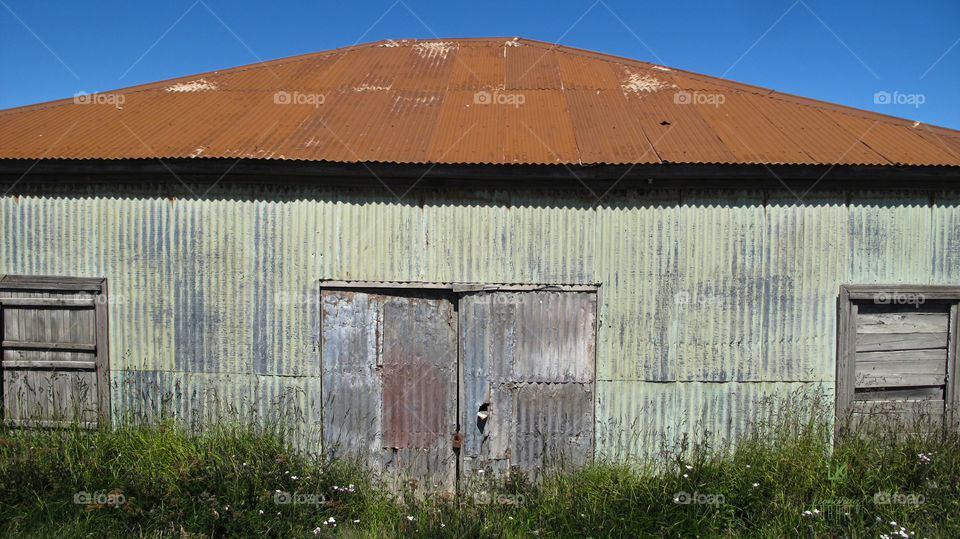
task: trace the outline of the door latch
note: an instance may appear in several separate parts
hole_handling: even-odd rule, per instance
[[[461,449],[463,438],[462,434],[459,432],[455,432],[452,438],[452,447],[455,451]]]

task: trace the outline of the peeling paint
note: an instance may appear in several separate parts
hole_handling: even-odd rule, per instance
[[[361,84],[353,88],[353,92],[376,91],[388,91],[392,89],[392,85],[383,86],[381,85],[372,85],[365,83],[361,83]]]
[[[213,91],[218,89],[218,84],[209,82],[205,79],[201,78],[196,80],[174,84],[166,87],[165,92],[188,92]]]
[[[308,148],[315,147],[319,145],[322,139],[318,137],[311,136],[302,143],[300,147]]]
[[[393,104],[390,110],[391,113],[398,113],[409,107],[413,107],[430,106],[441,101],[439,97],[431,94],[431,95],[411,97],[400,95],[396,95],[392,96]]]
[[[505,42],[504,45],[506,47],[519,47],[522,45],[519,41],[519,37],[514,37],[514,38]]]
[[[424,58],[438,58],[445,59],[450,51],[455,49],[458,46],[456,42],[430,41],[419,42],[412,47],[413,52]]]
[[[651,68],[657,70],[667,72],[673,71],[671,69],[664,66],[656,65],[652,65]]]
[[[631,73],[621,84],[621,88],[625,94],[631,93],[650,92],[658,91],[669,88],[676,88],[677,86],[673,84],[655,77],[649,74]]]

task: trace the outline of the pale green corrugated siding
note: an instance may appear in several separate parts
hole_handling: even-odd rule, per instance
[[[732,433],[751,412],[754,397],[799,385],[832,388],[834,375],[836,296],[840,283],[895,283],[960,284],[960,197],[899,194],[806,195],[802,203],[789,193],[772,196],[755,192],[669,192],[618,194],[596,209],[589,194],[483,192],[468,194],[415,192],[400,202],[381,190],[347,192],[302,188],[215,189],[216,197],[170,199],[142,194],[137,187],[108,188],[99,194],[92,187],[85,198],[56,194],[0,198],[0,273],[107,276],[112,300],[110,338],[115,407],[131,406],[131,397],[119,391],[125,370],[156,371],[159,388],[210,382],[229,395],[275,394],[288,385],[302,388],[308,424],[319,421],[319,404],[308,394],[319,387],[317,279],[338,279],[601,284],[597,355],[598,423],[641,424],[656,434],[673,430],[684,411],[707,409],[700,417],[716,430]],[[598,424],[598,450],[615,453],[617,434]],[[647,453],[653,446],[633,440],[627,447]]]

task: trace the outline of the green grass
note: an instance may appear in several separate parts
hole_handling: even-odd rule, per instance
[[[683,438],[663,447],[658,461],[601,462],[577,469],[544,473],[541,480],[532,484],[517,473],[509,482],[482,475],[462,478],[463,495],[448,500],[438,495],[392,494],[379,486],[370,473],[347,462],[318,459],[294,452],[282,429],[223,423],[190,430],[175,421],[127,424],[97,431],[0,429],[0,533],[11,536],[264,536],[307,537],[340,535],[372,537],[419,535],[442,537],[617,536],[718,537],[877,537],[904,529],[918,537],[960,537],[960,437],[956,433],[929,435],[918,429],[894,428],[833,438],[826,406],[808,403],[781,414],[772,411],[755,424],[737,446]],[[317,504],[277,504],[277,490],[299,494],[301,502],[316,494]],[[691,504],[674,502],[683,491],[696,496]],[[894,503],[878,504],[886,491]]]

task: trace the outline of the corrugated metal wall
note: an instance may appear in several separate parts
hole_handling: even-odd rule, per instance
[[[703,192],[618,193],[597,208],[590,193],[416,192],[399,201],[384,190],[336,191],[311,188],[217,188],[207,195],[170,198],[155,189],[133,186],[88,187],[82,196],[54,186],[39,194],[0,198],[0,273],[108,277],[110,290],[110,344],[115,410],[143,404],[130,386],[158,393],[180,391],[173,403],[181,414],[198,414],[211,405],[207,385],[229,400],[272,398],[291,393],[309,431],[319,429],[318,278],[341,279],[600,284],[597,379],[597,443],[600,454],[652,451],[654,440],[641,434],[675,431],[684,413],[714,430],[734,434],[751,415],[756,397],[800,387],[834,387],[836,297],[840,283],[958,284],[960,273],[960,195],[887,193],[807,194],[800,203],[791,193]]]

